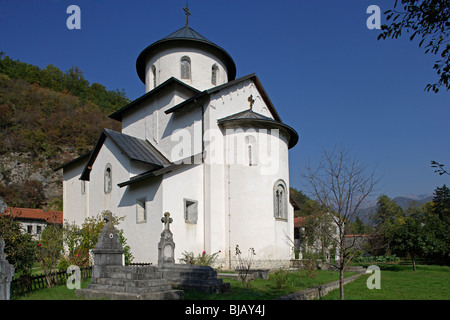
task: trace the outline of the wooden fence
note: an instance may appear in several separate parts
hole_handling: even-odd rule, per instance
[[[18,296],[37,290],[48,287],[47,281],[45,275],[41,274],[42,275],[34,275],[26,277],[21,277],[12,281],[12,296]],[[65,271],[60,271],[53,274],[53,284],[58,285],[66,284],[68,277],[72,274],[70,274]],[[81,280],[91,277],[92,271],[92,267],[80,267]]]

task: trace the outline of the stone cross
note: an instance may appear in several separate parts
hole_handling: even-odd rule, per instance
[[[250,95],[248,99],[248,100],[250,103],[250,108],[251,110],[254,103],[256,101],[254,100],[252,95]]]
[[[112,212],[108,210],[107,212],[106,210],[104,217],[104,221],[107,223],[112,223],[113,221],[113,219]]]
[[[161,222],[164,223],[165,227],[165,231],[169,231],[170,229],[170,223],[174,222],[173,221],[173,220],[174,219],[170,218],[170,214],[169,212],[165,212],[163,218],[161,218]]]
[[[168,264],[175,264],[175,258],[174,254],[175,244],[173,240],[173,236],[170,230],[170,223],[174,222],[170,217],[170,213],[165,211],[164,216],[161,220],[164,224],[164,229],[161,234],[160,242],[158,244],[158,266],[161,267]]]

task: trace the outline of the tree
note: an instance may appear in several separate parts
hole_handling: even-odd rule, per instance
[[[377,204],[376,211],[371,219],[378,228],[381,229],[387,225],[394,222],[397,217],[403,215],[403,209],[398,205],[386,195],[381,195],[378,199]]]
[[[410,40],[412,41],[416,36],[422,38],[419,43],[419,47],[425,44],[425,53],[429,52],[439,56],[433,67],[440,78],[437,83],[426,85],[425,90],[433,90],[436,94],[441,86],[450,89],[450,83],[449,81],[450,73],[450,4],[449,0],[401,0],[402,11],[396,11],[399,1],[395,0],[394,10],[389,10],[384,13],[387,14],[386,20],[391,20],[390,25],[381,25],[382,33],[379,34],[378,39],[384,39],[389,38],[396,39],[401,36],[403,31],[411,33]]]
[[[416,271],[416,259],[426,254],[430,242],[428,238],[430,234],[427,232],[425,216],[421,210],[417,208],[409,208],[404,217],[399,218],[396,224],[393,225],[389,228],[388,233],[391,245],[393,251],[403,256],[408,255],[411,257],[414,271]]]
[[[346,244],[344,242],[346,231],[345,227],[347,222],[353,221],[358,210],[365,199],[372,193],[377,182],[374,177],[375,171],[367,172],[360,162],[345,149],[341,146],[340,148],[334,148],[331,152],[323,148],[323,153],[322,158],[317,168],[313,168],[308,165],[306,172],[303,176],[309,185],[316,200],[329,214],[338,230],[338,236],[329,235],[330,240],[336,243],[339,253],[339,259],[335,266],[340,271],[340,296],[343,301],[344,298],[344,288],[343,284],[344,276],[344,270],[352,258],[355,253],[353,249],[355,243]]]
[[[31,269],[36,257],[36,244],[31,235],[22,230],[20,222],[14,218],[9,214],[0,214],[0,238],[3,238],[5,242],[5,253],[9,262],[14,265],[16,274],[23,276],[22,279],[28,279],[28,277],[31,273]]]
[[[450,190],[444,183],[443,187],[437,187],[435,190],[435,195],[433,199],[433,205],[431,210],[432,214],[430,214],[430,221],[429,225],[434,227],[434,232],[433,232],[435,241],[434,244],[437,249],[434,256],[443,262],[448,263],[450,259],[450,244],[448,239],[450,239]]]
[[[53,287],[56,282],[56,268],[59,261],[62,255],[63,245],[63,230],[60,226],[56,225],[47,225],[44,229],[41,235],[40,241],[38,245],[37,259],[42,269],[45,276],[48,287]]]
[[[89,261],[89,250],[94,249],[98,241],[98,237],[103,229],[105,222],[103,218],[106,211],[101,214],[94,217],[86,218],[80,227],[73,222],[71,223],[65,222],[64,227],[64,242],[67,249],[66,256],[64,257],[68,264],[72,264],[82,266],[88,265]],[[118,231],[120,242],[124,251],[125,261],[125,265],[129,265],[133,259],[130,246],[125,243],[127,242],[122,229]],[[124,220],[124,217],[114,217],[113,221],[113,225],[117,226],[120,222]]]

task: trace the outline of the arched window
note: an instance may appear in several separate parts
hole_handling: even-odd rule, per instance
[[[213,85],[217,85],[218,72],[219,72],[218,66],[215,63],[212,67],[211,76],[211,82]]]
[[[185,56],[181,58],[181,79],[191,79],[191,62],[189,57]]]
[[[105,166],[104,179],[104,190],[105,194],[110,193],[112,189],[112,171],[111,166],[109,163]]]
[[[152,64],[151,71],[152,69],[153,83],[153,87],[154,89],[157,85],[156,84],[156,67],[153,65]]]
[[[280,219],[282,219],[286,220],[287,218],[287,198],[288,196],[286,186],[283,180],[279,180],[275,183],[274,188],[274,214],[275,218]]]
[[[251,134],[250,134],[245,137],[245,144],[247,149],[247,153],[246,158],[248,166],[254,166],[258,165],[257,143],[257,139],[255,135]],[[247,131],[250,132],[251,130]]]

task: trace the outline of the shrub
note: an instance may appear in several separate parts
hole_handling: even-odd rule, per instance
[[[207,254],[206,251],[203,251],[202,254],[198,254],[196,258],[193,252],[188,252],[186,251],[182,253],[183,257],[183,258],[179,259],[180,262],[183,262],[187,264],[205,266],[212,266],[217,259],[218,255],[221,251],[219,250],[218,252],[211,254]]]
[[[273,281],[277,289],[284,289],[289,278],[290,273],[289,272],[288,270],[280,268],[281,269],[276,270],[271,276],[271,278]]]

